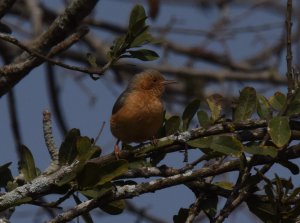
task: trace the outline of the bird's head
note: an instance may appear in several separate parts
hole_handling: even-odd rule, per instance
[[[155,70],[146,70],[134,76],[130,82],[129,86],[128,86],[130,90],[147,91],[153,94],[158,97],[162,95],[167,84],[175,83],[175,81],[167,80],[163,77],[161,73]]]

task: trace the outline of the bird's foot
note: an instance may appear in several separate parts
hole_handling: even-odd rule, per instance
[[[156,146],[158,145],[158,140],[154,135],[150,141],[151,145]]]
[[[115,144],[114,147],[114,153],[117,160],[121,159],[119,158],[120,152],[120,150],[118,144]]]

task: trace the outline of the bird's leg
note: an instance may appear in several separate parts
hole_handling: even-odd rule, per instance
[[[119,160],[119,158],[120,150],[118,145],[120,141],[119,139],[118,139],[114,146],[114,153],[117,160]]]
[[[158,140],[154,135],[150,141],[153,146],[157,146],[158,144]]]

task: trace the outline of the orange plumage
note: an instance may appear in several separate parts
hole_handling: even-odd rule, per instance
[[[169,81],[165,80],[161,73],[155,70],[147,70],[134,76],[130,82],[127,88],[119,97],[115,103],[112,111],[112,115],[110,121],[110,126],[112,134],[118,139],[118,141],[115,147],[115,152],[118,156],[118,143],[120,139],[123,143],[140,142],[148,140],[155,136],[163,121],[163,114],[164,108],[161,99],[166,84],[172,83],[175,81]]]

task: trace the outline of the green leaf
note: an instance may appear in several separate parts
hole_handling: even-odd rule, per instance
[[[274,158],[277,156],[278,152],[278,151],[275,147],[271,146],[265,146],[254,145],[250,146],[246,146],[244,147],[244,151],[251,154],[256,155],[270,156]]]
[[[92,145],[90,138],[86,137],[79,137],[76,141],[76,147],[78,155],[77,156],[77,160],[81,161],[83,163],[85,162],[95,155],[95,154],[98,155],[101,153],[101,148],[97,146]]]
[[[61,165],[70,164],[73,162],[77,155],[76,142],[77,140],[80,136],[80,131],[77,129],[71,129],[66,135],[64,140],[60,147],[59,152],[59,164]]]
[[[140,47],[143,45],[154,41],[154,39],[149,32],[149,27],[147,27],[144,31],[134,38],[135,39],[131,42],[130,46],[131,48]]]
[[[213,138],[214,137],[210,136],[208,137],[203,137],[188,141],[187,144],[192,147],[199,148],[210,148]]]
[[[110,182],[108,182],[102,185],[98,186],[97,186],[92,189],[91,189],[80,191],[79,192],[85,196],[90,199],[93,198],[99,198],[110,192],[114,189],[113,184]]]
[[[212,218],[216,215],[217,211],[218,200],[218,196],[216,195],[208,194],[200,204],[201,211],[202,210],[203,210]]]
[[[20,168],[20,172],[24,175],[24,179],[28,182],[30,182],[35,178],[37,177],[36,167],[35,166],[34,159],[30,151],[25,145],[21,145],[21,149],[20,147],[21,153]]]
[[[89,64],[94,68],[95,68],[99,67],[96,61],[96,56],[90,53],[87,53],[86,57]]]
[[[238,121],[237,122],[246,120],[250,118],[255,110],[256,106],[256,92],[254,88],[250,87],[245,87],[240,93],[240,95],[237,106],[234,113],[234,121]]]
[[[272,111],[269,103],[267,99],[262,95],[258,94],[257,97],[257,112],[260,118],[268,120],[272,117]]]
[[[75,179],[77,175],[77,171],[73,170],[75,171],[70,172],[66,174],[64,174],[64,176],[58,180],[56,181],[56,185],[60,187],[69,183]]]
[[[278,163],[290,170],[292,174],[296,175],[299,174],[300,171],[298,165],[297,165],[290,161],[286,160],[285,161],[281,160],[283,161],[278,161]]]
[[[287,144],[289,142],[291,135],[291,130],[289,125],[289,121],[288,117],[282,116],[278,117],[276,117],[270,120],[268,124],[268,132],[273,142],[276,146],[280,148]]]
[[[170,117],[170,118],[166,120],[165,126],[166,136],[171,135],[179,131],[180,125],[181,120],[179,116],[174,116]]]
[[[101,206],[100,209],[101,209],[107,213],[113,215],[117,215],[122,213],[123,212],[125,208],[125,204],[124,200],[117,200],[113,201],[107,204]]]
[[[237,139],[231,136],[224,136],[219,135],[221,136],[213,136],[212,142],[211,143],[210,148],[214,151],[222,153],[226,155],[230,155],[239,156],[241,155],[243,148],[243,146],[241,142]]]
[[[287,109],[286,114],[290,116],[292,115],[296,115],[300,113],[300,88],[298,88],[293,95],[291,101],[288,105]]]
[[[208,115],[205,111],[201,110],[197,112],[197,115],[199,123],[201,126],[202,127],[206,129],[211,125],[211,122]]]
[[[189,210],[189,209],[184,208],[180,208],[180,209],[178,213],[178,214],[173,216],[173,222],[176,223],[181,223],[186,222],[187,218],[188,218]]]
[[[182,118],[183,123],[182,130],[185,131],[187,130],[192,119],[196,113],[200,106],[200,101],[199,99],[195,99],[189,104],[188,105],[185,109],[183,113]]]
[[[4,164],[0,166],[0,187],[6,187],[9,181],[13,181],[13,177],[11,171],[10,172],[9,166],[10,166],[12,162],[10,162],[5,164]]]
[[[212,122],[214,122],[218,120],[221,116],[222,106],[223,101],[223,97],[221,95],[217,94],[212,94],[214,95],[209,96],[206,100],[211,111],[211,116]]]
[[[85,222],[88,223],[93,223],[93,220],[90,214],[88,213],[90,212],[86,212],[81,215]],[[78,196],[77,197],[74,193],[73,196],[73,197],[77,205],[81,204],[82,203]]]
[[[279,216],[276,215],[279,214],[276,208],[276,206],[274,206],[272,202],[267,201],[263,201],[258,198],[254,197],[249,197],[246,202],[250,211],[253,213],[264,222],[268,222],[269,223],[273,222],[277,222]]]
[[[78,175],[77,180],[81,189],[87,189],[92,187],[96,185],[100,185],[104,184],[125,173],[128,169],[128,162],[125,160],[120,160],[122,159],[118,160],[112,161],[109,163],[107,163],[103,165],[98,164],[100,163],[89,162],[84,166],[82,170]]]
[[[286,96],[280,92],[275,92],[275,94],[269,98],[269,102],[273,109],[274,109],[279,112],[282,112],[285,107],[286,103]]]
[[[140,21],[146,18],[146,15],[145,10],[142,5],[138,4],[136,5],[135,5],[131,12],[129,22],[129,29],[130,31],[133,27],[134,26]]]
[[[126,51],[132,56],[130,57],[134,58],[144,61],[150,61],[155,60],[159,58],[159,55],[154,51],[146,49],[141,49],[139,50],[130,50]]]
[[[222,182],[214,182],[213,184],[227,190],[232,190],[234,188],[234,184],[230,182],[224,181],[220,181]]]

